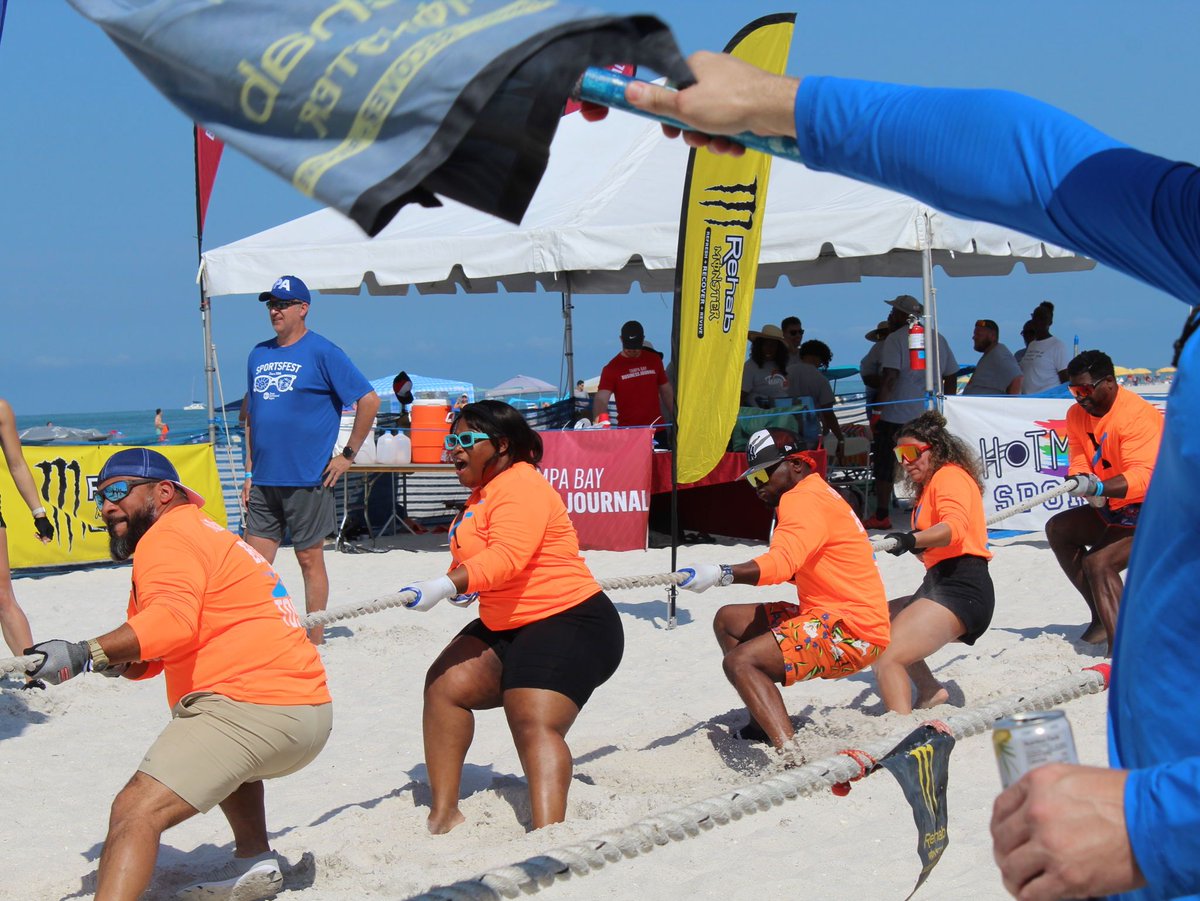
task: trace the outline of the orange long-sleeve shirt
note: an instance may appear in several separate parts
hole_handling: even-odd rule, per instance
[[[940,467],[921,491],[912,515],[913,530],[922,531],[940,523],[946,523],[951,529],[951,542],[947,546],[925,549],[920,556],[927,569],[944,560],[965,555],[979,556],[990,560],[993,556],[987,548],[987,530],[981,491],[973,477],[961,467],[951,462]]]
[[[1070,474],[1092,472],[1102,481],[1117,475],[1123,475],[1129,485],[1125,498],[1110,498],[1108,504],[1113,510],[1144,500],[1153,471],[1164,427],[1164,418],[1156,408],[1135,393],[1124,388],[1118,388],[1117,396],[1108,413],[1100,417],[1092,416],[1076,403],[1067,412],[1067,426]]]
[[[533,466],[518,462],[472,493],[451,531],[450,545],[454,566],[463,565],[469,574],[467,591],[479,593],[480,616],[485,626],[495,630],[513,629],[573,607],[601,590],[580,554],[577,534],[558,493]]]
[[[793,582],[802,614],[827,613],[843,621],[855,636],[883,648],[890,641],[890,624],[886,595],[866,532],[848,504],[815,472],[781,496],[777,521],[768,552],[754,559],[760,570],[759,586]]]
[[[168,701],[172,708],[185,694],[200,690],[211,691],[242,702],[282,706],[321,704],[331,701],[324,668],[316,649],[309,641],[289,595],[271,566],[252,548],[190,504],[169,508],[140,540],[134,553],[133,582],[128,608],[128,624],[137,635],[143,660],[155,661],[143,679],[165,670]]]

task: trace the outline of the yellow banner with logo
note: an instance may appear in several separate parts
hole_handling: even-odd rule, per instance
[[[692,149],[686,177],[676,272],[675,313],[678,339],[677,446],[678,483],[694,482],[709,474],[726,450],[739,408],[741,381],[757,268],[771,157],[751,150],[736,158]],[[784,72],[793,31],[795,14],[780,14],[760,18],[743,28],[725,49],[731,55],[778,74]]]
[[[109,560],[107,531],[97,512],[95,502],[98,473],[111,455],[126,448],[122,446],[104,445],[100,446],[23,446],[22,451],[31,472],[38,495],[56,532],[49,545],[38,540],[30,510],[18,492],[7,467],[0,467],[0,512],[6,524],[8,550],[12,569],[77,565]],[[227,525],[227,517],[212,444],[158,446],[151,449],[165,455],[178,470],[182,483],[206,498],[205,512],[222,525]]]

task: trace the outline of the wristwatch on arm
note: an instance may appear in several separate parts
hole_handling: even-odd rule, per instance
[[[349,461],[353,462],[357,452],[347,444],[341,451],[341,456]]]

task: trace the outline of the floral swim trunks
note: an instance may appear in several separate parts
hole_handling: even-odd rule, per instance
[[[880,655],[882,648],[852,635],[841,620],[833,618],[830,614],[817,612],[801,617],[801,607],[789,602],[770,602],[762,605],[770,627],[778,643],[785,662],[785,686],[815,678],[833,679],[851,675],[872,664]]]

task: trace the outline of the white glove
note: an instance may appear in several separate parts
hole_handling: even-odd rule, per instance
[[[460,608],[467,608],[477,601],[479,596],[478,591],[465,594],[459,594],[449,599],[449,603]]]
[[[1103,482],[1090,472],[1085,472],[1070,476],[1076,480],[1076,485],[1067,492],[1072,496],[1079,497],[1090,497],[1103,495]]]
[[[718,585],[727,585],[732,583],[732,573],[728,572],[729,568],[714,564],[699,564],[693,567],[683,567],[675,572],[686,577],[678,586],[691,592],[700,593]]]
[[[460,593],[448,576],[442,576],[437,578],[420,582],[404,587],[402,591],[415,592],[415,598],[404,605],[407,609],[423,611],[429,610],[439,602],[454,597]]]

